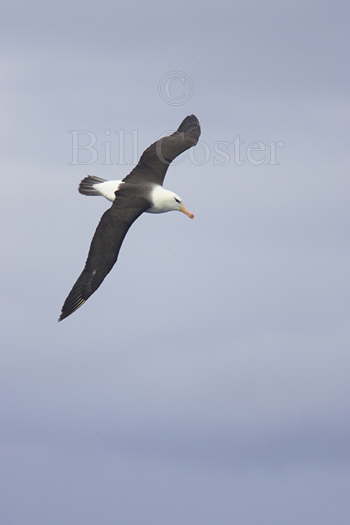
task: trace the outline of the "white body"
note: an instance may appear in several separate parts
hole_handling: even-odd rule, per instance
[[[152,192],[152,196],[153,206],[146,211],[149,213],[162,213],[179,209],[179,204],[181,204],[181,199],[175,193],[160,186],[155,186]],[[113,202],[115,199],[115,193],[124,182],[120,180],[108,180],[108,181],[92,184],[93,187],[100,195]]]

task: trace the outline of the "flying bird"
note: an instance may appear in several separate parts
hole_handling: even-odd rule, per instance
[[[84,304],[89,297],[96,291],[112,268],[117,260],[122,243],[131,225],[143,212],[156,213],[162,213],[172,211],[180,211],[193,220],[194,215],[186,209],[180,197],[175,193],[162,187],[164,179],[170,164],[178,155],[197,144],[201,132],[199,122],[195,115],[189,115],[183,121],[175,132],[170,135],[160,139],[148,147],[143,153],[136,167],[122,180],[106,181],[97,177],[89,176],[82,180],[79,187],[80,193],[91,196],[100,195],[113,202],[112,206],[103,214],[93,237],[86,262],[84,268],[66,299],[61,310],[59,321],[63,320]]]

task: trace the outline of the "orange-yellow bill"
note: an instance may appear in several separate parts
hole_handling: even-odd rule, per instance
[[[194,214],[185,208],[186,207],[182,205],[179,209],[179,211],[183,213],[188,216],[188,217],[192,219],[194,218]]]

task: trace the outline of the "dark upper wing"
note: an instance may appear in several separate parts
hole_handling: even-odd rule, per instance
[[[169,165],[180,154],[191,147],[197,144],[201,132],[199,122],[195,115],[191,115],[186,117],[180,125],[176,132],[166,137],[162,138],[147,148],[142,155],[137,165],[132,171],[124,180],[128,182],[136,183],[145,182],[150,182],[162,185]]]
[[[141,195],[137,195],[137,188],[130,187],[123,185],[123,188],[116,193],[116,199],[111,207],[103,215],[93,237],[85,266],[64,303],[59,320],[63,320],[81,306],[95,291],[100,285],[115,263],[117,259],[123,241],[128,230],[132,224],[150,205],[149,201]]]

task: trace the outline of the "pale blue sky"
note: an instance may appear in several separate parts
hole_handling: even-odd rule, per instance
[[[0,370],[1,464],[1,525],[233,525],[347,525],[349,518],[349,295],[349,130],[348,5],[344,2],[263,2],[236,3],[231,8],[152,4],[124,10],[105,0],[88,7],[85,2],[10,4],[1,17],[1,125],[2,176],[1,209],[3,256],[1,314],[3,326]],[[173,130],[188,113],[196,113],[202,124],[202,136],[196,152],[181,157],[169,170],[165,186],[180,194],[197,219],[190,221],[178,213],[141,217],[128,234],[117,266],[87,304],[63,323],[56,322],[63,301],[82,267],[94,229],[108,202],[82,196],[77,193],[78,182],[88,173],[107,178],[120,178],[131,169],[132,163],[103,165],[102,145],[111,131],[113,156],[119,152],[115,136],[135,136],[137,153],[165,131]],[[245,153],[250,143],[280,144],[277,163],[234,162],[231,146],[238,136]],[[72,131],[88,131],[96,137],[99,159],[90,165],[72,164]],[[214,152],[225,143],[229,155],[219,164]],[[183,83],[172,80],[174,70],[183,74]],[[128,153],[135,145],[126,139]]]

